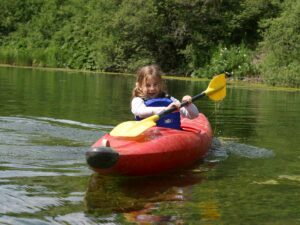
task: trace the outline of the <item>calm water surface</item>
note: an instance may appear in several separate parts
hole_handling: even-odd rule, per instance
[[[0,224],[193,224],[300,224],[300,152],[299,143],[300,125],[300,91],[290,91],[255,89],[228,85],[226,98],[220,105],[205,99],[195,102],[199,109],[207,115],[211,122],[215,136],[215,146],[202,164],[197,165],[194,170],[183,171],[161,177],[141,178],[110,178],[98,176],[88,169],[85,160],[85,151],[100,137],[121,122],[133,119],[129,109],[131,89],[134,83],[134,77],[127,76],[78,73],[9,68],[0,68]],[[207,88],[207,82],[198,82],[167,80],[169,92],[178,98],[186,94],[194,95]]]

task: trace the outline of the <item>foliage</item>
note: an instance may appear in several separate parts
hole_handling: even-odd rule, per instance
[[[249,64],[252,51],[256,51],[259,42],[264,43],[261,51],[267,56],[260,71],[267,78],[267,63],[272,57],[268,55],[273,51],[269,44],[274,40],[272,30],[284,33],[286,25],[280,28],[279,24],[285,24],[281,15],[289,14],[288,1],[274,0],[233,0],[229,1],[215,0],[114,0],[109,1],[103,0],[29,0],[25,1],[17,0],[10,0],[1,2],[0,17],[0,62],[5,63],[35,66],[62,67],[89,70],[107,71],[132,72],[142,65],[152,63],[160,64],[164,71],[170,74],[203,75],[203,71],[208,74],[218,70],[233,70],[236,76],[252,75],[255,71],[253,66]],[[219,55],[226,45],[228,49],[221,58]],[[297,38],[293,36],[292,47],[296,42]],[[244,55],[242,52],[246,52],[248,57],[237,58]]]
[[[237,46],[232,46],[228,48],[220,45],[213,54],[210,62],[202,69],[197,70],[192,74],[193,76],[206,77],[210,76],[213,74],[218,74],[224,72],[230,73],[234,78],[242,78],[246,76],[254,75],[256,73],[256,69],[255,65],[251,63],[252,57],[252,52],[248,49],[243,45]]]
[[[138,67],[147,63],[155,62],[153,54],[152,47],[155,43],[156,36],[158,32],[157,30],[160,26],[157,18],[157,13],[152,1],[137,0],[137,1],[125,0],[118,4],[113,5],[115,9],[111,13],[110,18],[105,18],[106,20],[103,29],[104,34],[106,34],[99,39],[99,53],[103,57],[100,57],[101,60],[99,65],[109,63],[110,70],[113,69],[119,71],[133,71]],[[106,67],[100,69],[105,69]]]
[[[43,2],[38,0],[29,0],[25,1],[21,0],[12,0],[8,1],[3,1],[1,2],[0,13],[0,43],[3,41],[2,38],[17,30],[19,26],[25,24],[31,20],[33,15],[40,11],[41,5],[42,7]]]
[[[261,74],[266,82],[274,85],[276,84],[299,87],[300,85],[300,31],[300,2],[298,1],[287,0],[283,5],[283,10],[280,16],[275,19],[264,21],[261,26],[267,28],[264,34],[264,40],[261,44],[262,60],[260,66]]]

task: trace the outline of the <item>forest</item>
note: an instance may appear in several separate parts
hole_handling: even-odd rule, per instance
[[[7,0],[1,2],[0,15],[0,63],[5,64],[25,66],[63,68],[108,72],[134,73],[138,67],[152,63],[159,64],[167,75],[199,77],[208,77],[225,71],[232,75],[232,79],[257,81],[277,86],[300,87],[300,0],[108,0]]]

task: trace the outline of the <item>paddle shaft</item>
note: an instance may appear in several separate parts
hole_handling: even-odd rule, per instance
[[[160,118],[177,110],[177,108],[175,107],[173,107],[169,109],[162,112],[158,114],[159,118]],[[206,95],[206,93],[204,92],[202,92],[192,97],[192,102],[193,102],[198,99]],[[188,102],[182,102],[180,106],[180,108],[189,104]]]

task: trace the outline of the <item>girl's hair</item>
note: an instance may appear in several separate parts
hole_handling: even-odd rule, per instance
[[[158,65],[146,65],[148,66],[141,67],[137,72],[136,82],[132,92],[132,97],[146,97],[148,96],[144,96],[142,89],[143,85],[146,85],[147,80],[151,78],[151,79],[155,79],[158,83],[160,91],[161,92],[166,92],[166,87],[164,82],[162,78],[163,73]]]

